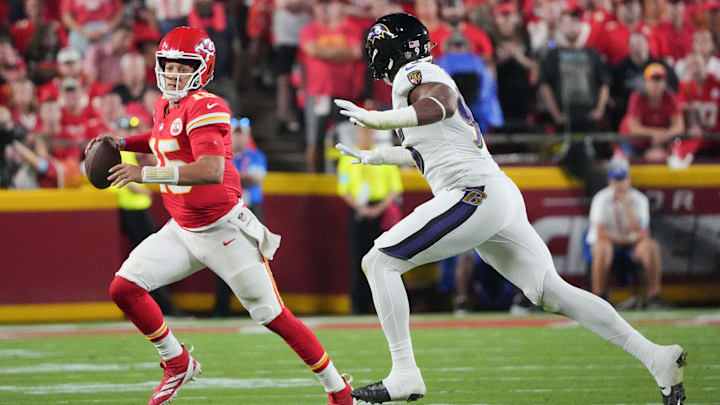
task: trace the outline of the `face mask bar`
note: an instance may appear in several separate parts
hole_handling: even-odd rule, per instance
[[[156,52],[156,63],[155,70],[158,88],[160,89],[166,99],[173,101],[178,101],[187,95],[190,91],[202,88],[202,81],[201,77],[207,68],[204,60],[197,55],[174,52],[170,56],[165,52]],[[199,67],[194,72],[188,73],[165,73],[164,68],[165,62],[170,61],[177,61],[180,60],[188,60],[199,61]],[[182,89],[168,90],[167,83],[174,81],[179,84],[184,76],[189,78]]]

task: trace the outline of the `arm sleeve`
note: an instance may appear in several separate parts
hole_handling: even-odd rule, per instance
[[[590,210],[590,214],[589,219],[591,227],[603,222],[602,213],[602,204],[603,206],[602,195],[597,194],[592,200]]]
[[[222,128],[218,125],[209,125],[195,130],[189,138],[193,155],[196,160],[203,155],[216,155],[225,156],[225,152],[226,152],[222,134]]]
[[[140,133],[125,138],[125,145],[124,149],[125,151],[145,153],[153,153],[149,145],[149,139],[151,135],[152,131],[148,131]]]

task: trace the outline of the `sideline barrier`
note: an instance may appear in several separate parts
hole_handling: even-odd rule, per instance
[[[0,191],[0,224],[5,236],[0,246],[1,270],[5,280],[0,285],[0,323],[97,319],[120,319],[122,315],[109,300],[107,286],[129,251],[129,246],[120,232],[114,193],[86,188],[69,190]],[[269,173],[264,184],[265,196],[264,208],[269,228],[283,237],[281,248],[271,264],[278,286],[288,307],[299,313],[345,313],[349,312],[347,227],[349,212],[343,201],[335,195],[336,181],[334,176],[296,173]],[[647,165],[631,167],[634,185],[647,193],[651,200],[653,233],[661,242],[666,273],[665,292],[672,301],[690,303],[720,302],[720,247],[720,165],[697,165],[683,171],[673,171],[664,166]],[[557,167],[509,167],[504,170],[523,190],[530,219],[551,248],[559,272],[576,284],[584,284],[584,266],[579,255],[581,233],[587,225],[588,199],[583,197],[577,183],[570,180]],[[173,296],[180,307],[187,310],[206,311],[212,308],[215,277],[210,271],[203,271],[171,287]],[[414,169],[402,173],[405,188],[403,209],[407,213],[431,197],[426,183]],[[160,224],[169,218],[156,195],[153,212]]]

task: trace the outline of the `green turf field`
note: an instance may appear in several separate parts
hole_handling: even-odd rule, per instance
[[[413,338],[416,356],[428,389],[428,395],[419,404],[661,404],[659,392],[650,376],[634,358],[582,328],[550,315],[511,317],[505,314],[483,314],[457,318],[448,315],[414,316]],[[0,326],[0,404],[145,404],[162,375],[155,349],[126,322],[107,324],[79,324]],[[172,404],[327,404],[327,398],[314,377],[280,338],[242,318],[224,320],[198,320],[168,321],[180,340],[195,346],[194,354],[204,370],[199,379],[184,388]],[[689,404],[720,404],[720,310],[697,311],[633,312],[623,314],[647,337],[659,343],[680,343],[689,352],[685,383]],[[354,386],[373,382],[385,376],[390,366],[386,343],[374,317],[304,318],[314,328],[340,371],[354,375]]]

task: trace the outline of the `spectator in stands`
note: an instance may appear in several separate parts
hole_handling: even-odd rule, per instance
[[[612,159],[608,173],[609,186],[600,191],[593,197],[590,209],[590,227],[585,241],[591,246],[592,259],[591,264],[592,292],[608,300],[608,275],[615,258],[625,257],[642,264],[647,298],[645,302],[647,307],[666,306],[665,302],[661,299],[661,287],[662,265],[659,244],[650,236],[649,229],[650,216],[648,198],[641,192],[631,187],[627,160]]]
[[[447,23],[440,19],[438,0],[415,0],[415,11],[417,18],[427,27],[431,40],[437,44],[435,37],[435,31],[440,30],[442,26]],[[431,52],[432,58],[438,58],[442,55],[442,51],[441,47],[436,45]]]
[[[617,0],[615,13],[617,18],[606,23],[590,34],[587,44],[594,47],[607,58],[609,65],[613,67],[629,55],[629,37],[632,32],[641,32],[648,38],[650,55],[660,58],[668,54],[667,44],[663,40],[662,36],[652,27],[642,22],[642,8],[639,0]]]
[[[0,188],[17,188],[24,189],[41,187],[46,188],[62,187],[62,177],[58,175],[62,170],[59,162],[50,155],[44,137],[33,134],[27,135],[27,131],[12,122],[10,112],[4,107],[0,106]]]
[[[187,18],[193,5],[193,0],[145,0],[146,7],[155,13],[155,17],[161,36],[164,36],[173,29],[179,26],[188,25]]]
[[[25,0],[24,3],[25,18],[14,23],[10,28],[10,32],[13,39],[14,47],[23,55],[27,56],[30,43],[37,29],[42,27],[58,36],[60,42],[63,46],[67,46],[67,35],[65,31],[59,23],[55,21],[46,20],[45,3],[43,0]]]
[[[14,123],[29,132],[35,129],[38,123],[37,108],[37,99],[34,84],[29,80],[25,79],[17,82],[11,83],[11,92],[9,101],[9,105],[12,115]]]
[[[134,52],[130,52],[122,56],[119,63],[121,70],[120,83],[112,90],[117,92],[122,99],[122,104],[127,104],[131,102],[139,102],[144,91],[147,86],[145,66],[145,61],[142,55]]]
[[[352,164],[353,157],[342,155],[338,162],[338,193],[351,209],[350,222],[348,237],[350,252],[350,291],[353,314],[366,314],[372,312],[372,302],[371,291],[361,265],[362,258],[372,247],[375,239],[403,217],[395,201],[403,191],[399,168],[394,165],[367,166]],[[373,148],[375,131],[357,126],[357,148],[361,150],[369,150]]]
[[[61,121],[64,146],[55,149],[54,155],[62,159],[73,159],[79,162],[83,155],[85,143],[93,137],[96,127],[101,123],[99,115],[89,102],[88,97],[78,80],[72,77],[64,78],[61,87],[61,95],[60,99],[62,106]]]
[[[562,13],[568,5],[562,0],[541,0],[537,2],[534,2],[533,15],[528,21],[526,26],[530,41],[532,54],[543,57],[547,51],[549,46],[554,43],[560,29]],[[578,39],[580,39],[580,33],[578,33]],[[582,28],[581,24],[578,28]]]
[[[41,187],[63,187],[67,184],[74,185],[79,181],[81,175],[78,160],[66,155],[64,142],[71,139],[70,135],[64,132],[61,121],[62,117],[62,112],[60,104],[57,99],[48,99],[41,103],[39,109],[39,124],[32,135],[36,152],[41,156],[47,159],[48,167],[46,172],[39,171],[38,182]]]
[[[433,30],[429,31],[431,39],[437,43],[438,47],[442,47],[448,42],[454,31],[459,31],[464,35],[468,42],[470,52],[483,58],[486,65],[493,66],[493,46],[487,34],[481,29],[466,22],[466,12],[464,4],[462,0],[442,0],[440,10],[442,18],[445,22]],[[441,49],[441,54],[449,51],[446,49]]]
[[[246,24],[246,31],[249,39],[248,50],[248,54],[250,70],[250,74],[253,81],[263,87],[270,87],[272,78],[269,75],[265,68],[267,54],[270,50],[273,0],[253,0],[249,6]]]
[[[563,13],[561,21],[561,31],[568,46],[555,48],[550,51],[542,62],[539,83],[539,92],[555,124],[566,131],[595,131],[599,122],[603,117],[609,96],[609,76],[596,50],[590,47],[578,45],[578,41],[581,30],[581,22],[579,10]]]
[[[206,90],[221,96],[229,102],[231,109],[235,110],[239,109],[239,100],[232,81],[233,68],[237,73],[240,60],[240,42],[235,24],[228,24],[228,20],[222,3],[214,0],[195,0],[195,3],[188,16],[188,25],[206,33],[214,43],[216,60],[213,80],[208,85]]]
[[[252,137],[252,131],[249,118],[231,119],[232,136],[233,164],[239,172],[243,190],[243,200],[247,206],[261,222],[265,221],[262,205],[263,196],[262,189],[262,183],[267,173],[267,161],[264,153],[256,147]],[[216,300],[213,312],[214,316],[225,317],[231,313],[230,302],[232,291],[222,279],[218,277],[215,296]]]
[[[531,58],[531,50],[529,41],[522,26],[522,21],[514,2],[502,2],[494,9],[496,30],[493,38],[497,76],[498,95],[501,109],[505,119],[505,128],[510,131],[527,131],[527,118],[534,103],[534,86],[537,81],[538,71],[537,63]]]
[[[626,135],[643,137],[647,139],[632,142],[633,153],[643,155],[646,160],[656,162],[664,162],[667,157],[667,151],[670,141],[684,132],[684,123],[680,106],[676,96],[673,92],[667,89],[665,67],[657,63],[652,63],[646,67],[644,73],[645,83],[644,90],[639,92],[633,92],[630,97],[628,110],[621,126],[621,132]]]
[[[67,41],[60,34],[66,32],[58,22],[48,22],[34,28],[33,33],[29,41],[25,55],[25,59],[29,66],[29,76],[36,84],[42,84],[51,80],[57,73],[57,69],[56,58],[59,51]]]
[[[701,57],[705,64],[705,68],[708,73],[720,78],[720,58],[714,55],[715,49],[711,33],[707,30],[698,30],[693,34],[692,53],[682,60],[678,61],[675,66],[675,72],[680,80],[683,81],[692,79],[691,75],[686,70],[687,59],[695,55],[697,55]]]
[[[60,50],[57,55],[57,64],[58,76],[43,85],[38,89],[39,93],[39,101],[41,102],[47,99],[58,99],[60,96],[60,85],[65,78],[74,78],[80,82],[85,92],[91,100],[101,95],[108,90],[107,86],[99,84],[98,82],[89,80],[83,72],[82,56],[79,51],[71,47],[67,47]]]
[[[62,0],[60,8],[63,23],[69,31],[68,41],[71,46],[84,54],[89,46],[99,41],[107,40],[112,32],[119,26],[123,18],[123,4],[122,0],[95,0],[91,1],[83,0]]]
[[[6,105],[10,92],[10,84],[22,80],[26,78],[26,64],[22,58],[12,46],[10,38],[6,36],[0,36],[0,105]]]
[[[311,20],[311,9],[306,2],[299,0],[277,0],[273,14],[272,34],[274,39],[273,66],[275,75],[276,93],[276,116],[280,132],[297,132],[300,128],[293,106],[295,97],[291,84],[290,76],[298,51],[300,32],[303,26]]]
[[[720,109],[720,78],[708,73],[706,69],[706,64],[700,55],[694,55],[686,59],[686,70],[692,79],[681,82],[679,95],[683,108],[688,135],[693,138],[701,139],[711,134],[720,134],[720,120],[718,116]],[[707,141],[697,142],[697,148],[702,148],[704,153],[711,152],[717,153],[720,149],[717,141]],[[695,154],[697,149],[693,150],[687,152]]]
[[[670,89],[677,90],[678,84],[678,79],[670,67],[661,60],[651,56],[649,52],[649,47],[646,36],[639,32],[633,32],[629,38],[629,48],[630,52],[629,56],[619,63],[613,68],[611,93],[612,99],[612,114],[613,128],[618,128],[619,124],[626,112],[630,95],[634,91],[641,91],[644,85],[644,80],[643,73],[646,67],[651,63],[657,63],[661,64],[666,68],[668,85]]]
[[[468,39],[459,31],[455,31],[444,45],[445,53],[436,63],[450,75],[458,86],[464,102],[471,112],[483,133],[490,127],[498,128],[504,124],[503,114],[501,110],[497,95],[497,84],[492,74],[481,57],[471,52]]]
[[[670,0],[667,5],[668,16],[668,20],[661,23],[658,28],[659,33],[668,45],[669,53],[667,56],[671,65],[678,61],[684,58],[692,51],[693,36],[696,29],[690,20],[685,14],[686,7],[684,0]]]
[[[329,124],[341,119],[337,108],[332,101],[333,97],[357,101],[361,95],[364,73],[357,71],[356,61],[363,57],[362,39],[352,25],[344,18],[343,5],[340,1],[320,0],[313,6],[315,20],[303,27],[300,33],[300,47],[304,53],[305,88],[306,98],[305,103],[306,161],[308,170],[312,172],[322,171],[324,158],[324,135]]]
[[[122,57],[128,53],[132,44],[132,32],[130,26],[122,24],[111,34],[109,41],[101,42],[96,43],[88,47],[84,62],[84,72],[87,76],[88,80],[114,85],[120,83],[122,76],[122,72],[121,61]]]

